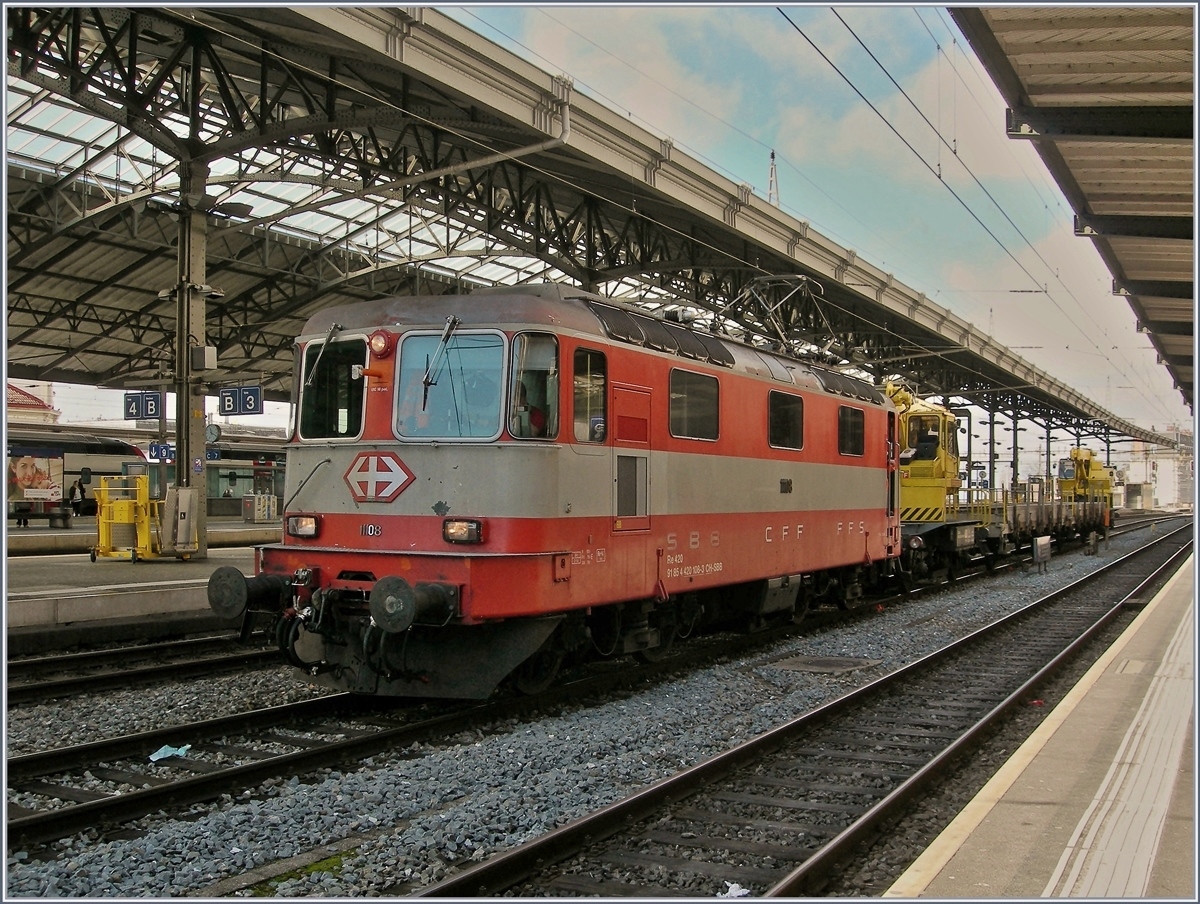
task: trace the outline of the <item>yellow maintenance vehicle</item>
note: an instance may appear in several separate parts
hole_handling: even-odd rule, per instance
[[[902,535],[902,570],[914,580],[944,575],[953,578],[956,568],[980,554],[976,534],[981,522],[969,505],[965,509],[958,503],[962,482],[959,475],[958,419],[949,409],[921,399],[906,387],[888,382],[885,392],[896,406],[902,447],[899,458]]]
[[[1013,488],[963,489],[959,475],[958,418],[947,408],[919,398],[906,387],[888,382],[885,391],[896,407],[902,448],[899,458],[900,500],[902,543],[900,574],[910,582],[955,578],[961,568],[982,561],[989,569],[997,558],[1020,548],[1032,547],[1039,538],[1063,543],[1108,527],[1111,518],[1113,473],[1104,467],[1090,450],[1078,448],[1060,462],[1056,494],[1040,483],[1021,484]]]
[[[1064,501],[1080,503],[1102,503],[1106,506],[1110,519],[1113,508],[1113,471],[1102,464],[1096,453],[1085,447],[1077,447],[1070,450],[1069,457],[1059,460],[1057,482],[1059,497]]]

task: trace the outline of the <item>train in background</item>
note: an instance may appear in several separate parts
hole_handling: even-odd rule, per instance
[[[293,386],[296,416],[288,444],[282,542],[259,548],[253,576],[224,565],[212,574],[207,593],[213,611],[248,627],[268,621],[287,660],[320,684],[363,695],[485,698],[504,682],[531,694],[550,684],[565,661],[629,654],[652,660],[694,631],[723,624],[747,630],[800,617],[814,604],[846,607],[866,591],[942,579],[981,559],[988,564],[1045,533],[1065,540],[1107,523],[1109,506],[1088,489],[1080,499],[1034,499],[1028,490],[983,491],[961,487],[955,414],[894,384],[879,388],[838,372],[649,315],[642,310],[572,288],[550,285],[477,291],[469,296],[404,297],[333,308],[311,317],[299,339]]]
[[[133,443],[119,438],[40,425],[11,425],[7,431],[8,484],[6,498],[9,515],[42,515],[62,505],[68,499],[68,487],[78,479],[89,489],[95,486],[101,477],[120,476],[129,462],[145,462],[145,456]],[[95,514],[95,501],[90,491],[82,504],[81,514]]]
[[[150,446],[157,443],[156,435],[146,430],[92,426],[82,427],[33,424],[11,424],[7,430],[9,467],[8,510],[11,517],[19,503],[37,515],[60,505],[66,498],[68,485],[80,478],[89,491],[80,514],[96,514],[92,490],[101,478],[129,474],[131,465],[149,474],[152,498],[161,498],[166,487],[174,481],[174,462],[149,458]],[[243,495],[282,495],[285,457],[282,436],[248,435],[227,431],[207,448],[220,456],[206,460],[205,490],[210,514],[238,515]]]
[[[242,497],[251,495],[281,497],[284,490],[284,472],[286,461],[282,436],[247,435],[218,430],[213,434],[217,437],[206,443],[205,490],[209,515],[239,515]],[[173,485],[175,478],[175,461],[169,458],[161,460],[150,456],[152,440],[141,440],[138,445],[146,452],[149,463],[150,491],[152,498],[164,495],[160,489]]]
[[[1031,544],[1034,538],[1046,536],[1059,543],[1109,528],[1113,520],[1113,472],[1102,465],[1090,449],[1076,447],[1059,464],[1058,479],[1050,485],[1038,480],[1003,489],[964,488],[961,479],[957,416],[949,409],[918,397],[905,387],[889,382],[884,391],[896,406],[905,447],[900,457],[901,512],[903,540],[901,576],[906,584],[952,578],[978,562],[990,568],[998,559]]]

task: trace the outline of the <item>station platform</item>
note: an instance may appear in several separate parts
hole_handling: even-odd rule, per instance
[[[883,897],[952,899],[1068,897],[1083,898],[1179,898],[1196,901],[1195,826],[1195,604],[1194,557],[1189,560],[1002,768]]]
[[[43,525],[17,529],[10,525],[7,537],[5,618],[8,654],[31,654],[74,645],[80,642],[120,642],[135,638],[228,629],[238,627],[215,617],[207,603],[206,584],[211,573],[220,565],[232,565],[249,574],[254,570],[254,546],[278,542],[281,536],[280,524],[254,524],[232,519],[208,519],[208,558],[185,561],[171,557],[137,561],[102,557],[91,563],[89,553],[96,541],[94,518],[79,518],[71,529],[52,529]]]
[[[29,527],[17,528],[11,519],[8,523],[6,548],[9,557],[34,555],[87,552],[97,544],[96,516],[72,517],[72,528],[51,528],[45,520],[33,521]],[[239,518],[218,516],[207,518],[209,548],[258,545],[279,542],[282,535],[282,525],[279,521],[259,524],[246,522]]]

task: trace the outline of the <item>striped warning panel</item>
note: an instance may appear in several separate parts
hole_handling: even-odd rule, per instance
[[[919,508],[901,508],[901,522],[932,522],[945,520],[945,512],[943,507],[927,507]]]

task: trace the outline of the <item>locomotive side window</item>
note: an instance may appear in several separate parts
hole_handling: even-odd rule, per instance
[[[863,455],[865,450],[864,431],[865,415],[862,409],[840,406],[838,420],[838,449],[840,454],[847,455]]]
[[[537,333],[523,333],[514,338],[512,354],[512,379],[509,408],[510,412],[509,431],[516,438],[556,438],[559,430],[558,403],[559,374],[558,369],[558,343],[554,335]]]
[[[400,375],[396,432],[404,438],[471,439],[493,439],[500,433],[502,388],[504,384],[504,340],[502,335],[493,333],[456,332],[446,338],[438,334],[409,334],[402,341],[399,360]]]
[[[607,433],[607,420],[606,401],[607,397],[606,356],[600,352],[584,349],[577,349],[574,355],[573,424],[574,437],[577,442],[604,443]]]
[[[670,431],[673,436],[686,438],[716,440],[719,433],[719,381],[714,377],[687,371],[672,369],[670,376],[670,396],[669,413]]]
[[[768,417],[768,440],[771,447],[798,449],[803,448],[803,400],[799,397],[771,390],[769,394]]]
[[[354,438],[362,432],[365,381],[360,370],[367,365],[367,347],[365,339],[349,339],[337,341],[309,343],[304,352],[304,377],[301,381],[300,436],[305,439]],[[359,368],[358,376],[353,375],[355,366]]]

